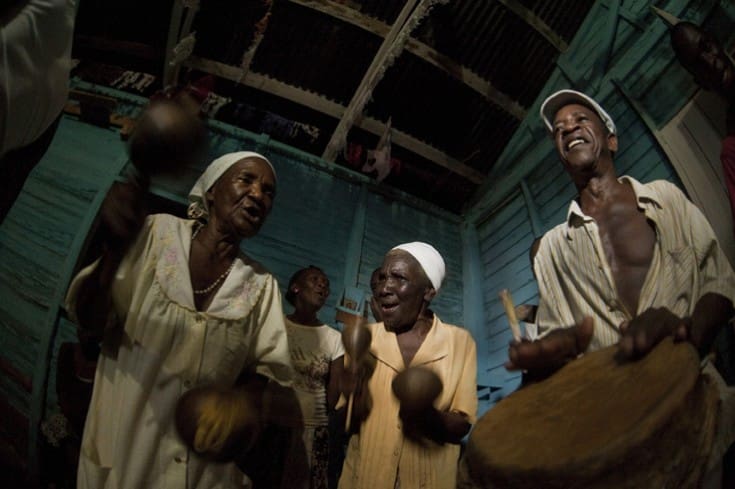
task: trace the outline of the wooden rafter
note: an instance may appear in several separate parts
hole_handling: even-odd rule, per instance
[[[240,66],[243,72],[243,76],[246,75],[249,70],[258,48],[264,38],[264,34],[269,22],[272,8],[272,0],[269,0],[265,2],[267,10],[263,17],[256,23],[255,28],[254,38],[250,46],[246,50],[241,59]]]
[[[164,72],[163,83],[164,87],[172,85],[176,76],[176,68],[171,63],[174,48],[178,42],[184,8],[182,2],[174,0],[172,7],[171,18],[169,25],[169,30],[167,38],[163,74]]]
[[[191,56],[184,64],[190,67],[205,72],[281,97],[337,119],[341,119],[346,111],[346,107],[323,96],[285,83],[250,70],[243,78],[243,70],[238,67],[199,57]],[[441,151],[414,137],[397,129],[392,128],[392,142],[425,158],[432,162],[460,175],[474,183],[479,184],[484,181],[484,175],[470,166],[464,164]],[[379,136],[385,132],[385,123],[372,118],[364,117],[355,124],[361,129]]]
[[[323,159],[331,162],[335,160],[337,155],[347,145],[347,135],[352,126],[362,117],[365,106],[369,100],[374,89],[381,79],[388,68],[401,53],[405,44],[400,41],[402,36],[410,35],[411,29],[418,24],[424,3],[432,0],[407,0],[383,41],[361,81],[358,85],[344,113],[340,119],[322,155]]]
[[[507,8],[519,17],[542,36],[560,52],[565,52],[568,48],[568,44],[547,24],[531,10],[526,7],[517,0],[496,0]]]
[[[469,69],[431,47],[411,37],[406,47],[407,51],[440,69],[449,75],[463,83],[517,119],[522,120],[526,114],[525,108],[506,94],[496,88],[492,84]],[[356,26],[385,39],[390,29],[389,25],[379,20],[361,13],[354,9],[329,0],[288,0],[293,3],[307,7]]]
[[[189,35],[195,14],[198,10],[198,0],[174,0],[172,7],[171,19],[169,26],[163,71],[164,75],[163,83],[165,87],[176,85],[179,75],[180,63],[173,63],[175,48],[182,39]]]

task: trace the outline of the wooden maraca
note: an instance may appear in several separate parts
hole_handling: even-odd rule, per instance
[[[258,433],[260,420],[254,404],[246,392],[212,386],[204,386],[189,390],[177,402],[175,414],[175,425],[180,436],[185,443],[202,457],[218,462],[229,462],[252,446]],[[224,432],[224,442],[213,444],[197,439],[197,432],[201,422],[206,418],[211,423],[219,426]]]
[[[134,240],[142,226],[147,212],[145,198],[153,176],[175,177],[184,167],[192,165],[202,158],[207,148],[207,133],[202,121],[181,103],[166,99],[152,102],[145,110],[137,122],[128,142],[128,150],[130,159],[133,164],[129,166],[126,181],[114,182],[107,195],[100,211],[99,224],[108,249],[115,250],[121,260],[125,250]],[[117,267],[109,267],[113,270]]]
[[[201,120],[182,103],[167,99],[151,102],[137,122],[129,141],[128,148],[130,159],[140,172],[149,176],[164,173],[170,173],[184,167],[193,165],[205,156],[207,145],[206,130]]]
[[[436,399],[441,393],[443,389],[442,382],[436,373],[424,367],[410,367],[400,373],[392,380],[392,389],[394,393],[399,400],[402,410],[409,412],[421,412],[431,407]]]
[[[356,374],[361,363],[363,362],[371,344],[372,337],[371,333],[363,323],[357,321],[347,324],[343,330],[341,335],[344,348],[350,359],[351,363],[345,366],[354,374]],[[349,431],[354,399],[354,392],[351,392],[348,399],[347,408],[347,415],[345,423],[345,431]]]

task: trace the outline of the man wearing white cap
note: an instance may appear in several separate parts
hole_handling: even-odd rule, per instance
[[[372,377],[365,379],[373,406],[356,406],[353,413],[363,413],[352,418],[352,426],[359,427],[359,432],[351,438],[339,484],[339,488],[404,488],[429,487],[438,489],[455,487],[460,442],[475,421],[477,407],[476,384],[476,345],[468,331],[460,327],[444,324],[428,307],[440,288],[445,275],[445,263],[440,254],[430,245],[419,241],[397,246],[386,254],[378,276],[375,294],[383,322],[368,326],[372,336],[369,354],[375,365]],[[393,394],[392,384],[397,375],[410,367],[423,367],[437,374],[443,388],[433,404],[421,409],[410,409]]]
[[[617,344],[622,357],[632,358],[644,356],[666,337],[689,341],[703,354],[707,353],[716,334],[732,318],[735,293],[735,276],[704,216],[673,183],[661,180],[643,184],[628,176],[618,177],[612,160],[618,146],[616,126],[608,113],[587,95],[571,90],[561,90],[548,97],[541,106],[541,116],[552,137],[561,162],[577,188],[578,197],[570,203],[566,221],[545,234],[533,264],[541,293],[536,322],[543,339],[510,343],[508,369],[525,369],[532,376],[547,376],[582,353]],[[711,453],[716,458],[733,438],[733,424],[718,432],[730,437]]]

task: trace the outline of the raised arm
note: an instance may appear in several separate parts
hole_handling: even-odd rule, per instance
[[[103,203],[100,211],[98,232],[102,234],[103,253],[92,273],[80,274],[70,293],[74,309],[72,313],[81,327],[90,330],[102,330],[107,323],[112,308],[111,288],[117,271],[131,245],[139,235],[145,219],[145,213],[142,203],[142,189],[136,183],[127,183],[115,182],[111,188]]]

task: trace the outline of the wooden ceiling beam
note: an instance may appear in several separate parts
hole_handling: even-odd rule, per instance
[[[341,119],[346,111],[346,107],[323,96],[288,84],[258,73],[250,71],[243,77],[243,70],[238,67],[199,57],[192,56],[183,63],[192,68],[205,72],[281,97],[337,119]],[[391,131],[392,142],[425,158],[430,161],[459,175],[476,184],[481,184],[485,178],[483,174],[471,167],[455,159],[434,147],[393,127]],[[385,132],[386,126],[383,122],[369,117],[363,117],[354,124],[361,129],[378,136]]]
[[[174,0],[172,7],[166,46],[165,51],[165,57],[163,71],[163,87],[174,85],[174,79],[177,75],[176,68],[171,62],[173,55],[173,50],[180,38],[180,32],[184,9],[183,3]]]
[[[172,7],[171,19],[169,25],[163,71],[163,87],[175,86],[178,82],[179,73],[181,62],[176,52],[180,45],[183,39],[187,37],[190,33],[193,20],[199,8],[199,0],[174,0]],[[191,46],[193,50],[194,39],[190,39]]]
[[[542,36],[560,52],[565,52],[568,48],[568,44],[547,24],[531,10],[526,7],[518,0],[496,0],[507,8],[521,19]]]
[[[405,50],[431,64],[469,87],[487,99],[518,120],[522,120],[526,114],[526,109],[506,94],[496,88],[492,84],[469,69],[424,43],[410,37]],[[288,0],[293,3],[310,8],[324,14],[356,26],[384,39],[390,30],[389,25],[379,20],[361,13],[354,9],[330,0]]]
[[[323,159],[332,162],[347,144],[347,136],[352,126],[364,116],[364,110],[376,86],[382,79],[386,71],[402,53],[412,30],[417,26],[432,4],[433,0],[406,0],[406,1],[367,69],[362,79],[355,90],[322,155]]]

